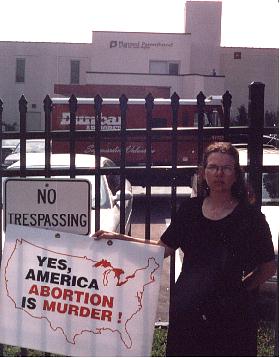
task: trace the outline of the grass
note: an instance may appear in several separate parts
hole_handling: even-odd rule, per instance
[[[272,356],[278,356],[277,352],[275,352],[275,322],[271,321],[262,321],[261,320],[260,325],[258,332],[258,356],[264,357],[267,356],[267,357]]]
[[[271,321],[267,321],[261,320],[258,332],[258,357],[270,357],[275,356],[275,322]],[[167,333],[167,328],[156,328],[154,334],[153,344],[152,351],[152,357],[164,357],[165,353]],[[16,357],[21,356],[21,352],[20,348],[5,345],[4,347],[3,356]],[[36,357],[40,357],[44,356],[44,353],[38,351],[32,350],[28,350],[28,356]],[[47,356],[57,357],[58,355],[51,354]]]
[[[270,357],[274,356],[275,352],[275,321],[267,321],[261,320],[259,325],[258,336],[258,357]],[[165,355],[166,340],[167,334],[167,330],[165,329],[156,328],[155,330],[154,337],[152,355],[154,357],[164,357]]]

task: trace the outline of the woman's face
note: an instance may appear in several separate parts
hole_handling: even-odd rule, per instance
[[[209,154],[206,167],[204,170],[204,177],[211,192],[230,192],[232,185],[236,182],[235,163],[234,158],[228,154],[217,152]]]

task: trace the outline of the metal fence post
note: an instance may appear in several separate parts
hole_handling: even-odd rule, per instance
[[[197,96],[197,100],[198,120],[198,163],[199,165],[202,161],[203,155],[203,134],[204,120],[205,104],[205,100],[206,98],[202,91],[200,91],[200,92]]]
[[[180,98],[175,91],[171,97],[172,119],[172,176],[171,199],[171,220],[175,219],[176,212],[177,195],[176,197],[177,190],[177,172],[178,146],[178,132],[177,134],[178,120],[179,102]],[[172,254],[170,260],[170,292],[173,292],[175,285],[175,254]],[[172,299],[173,295],[170,295],[170,304]]]
[[[95,180],[95,229],[96,231],[100,229],[100,199],[101,201],[100,186],[101,181],[100,172],[100,159],[101,155],[100,146],[100,142],[101,120],[101,116],[102,104],[103,100],[101,96],[100,95],[96,95],[94,99],[95,121],[95,135],[94,139],[95,139],[94,145],[95,151],[95,168],[97,172],[96,171]]]
[[[258,82],[254,82],[249,85],[249,103],[248,107],[249,123],[248,153],[249,179],[250,184],[256,196],[256,204],[260,209],[262,202],[262,171],[263,149],[263,139],[264,117],[264,92],[265,84]]]
[[[51,99],[48,94],[44,100],[43,104],[44,102],[45,122],[45,163],[46,177],[50,178],[50,166],[51,168],[50,160],[50,156],[51,148],[50,141],[51,121],[52,103]]]
[[[75,176],[75,140],[76,120],[76,114],[78,107],[77,102],[77,98],[72,94],[69,100],[70,121],[70,138],[69,142],[70,148],[69,147],[70,157],[70,178],[74,178]]]
[[[151,181],[150,183],[151,177],[151,162],[152,158],[151,151],[152,147],[151,146],[151,140],[152,118],[152,113],[154,106],[154,98],[150,92],[145,98],[146,118],[146,198],[145,203],[146,207],[145,226],[145,239],[150,241],[150,235],[151,229],[150,231],[151,208]]]
[[[125,234],[125,178],[126,156],[126,117],[128,98],[123,94],[119,99],[120,104],[121,118],[121,149],[120,172],[120,188],[121,192],[120,209],[120,233]]]
[[[229,136],[230,118],[230,110],[232,102],[232,96],[229,92],[228,90],[227,90],[222,97],[222,101],[224,112],[224,124],[223,122],[224,130],[224,139],[225,141],[229,141]]]
[[[2,163],[2,133],[3,129],[2,127],[3,123],[2,120],[3,106],[3,102],[0,98],[0,142],[1,146],[0,151],[0,163]]]
[[[20,175],[21,177],[25,177],[26,165],[26,128],[27,108],[27,103],[28,103],[24,95],[22,95],[19,101],[20,122]]]

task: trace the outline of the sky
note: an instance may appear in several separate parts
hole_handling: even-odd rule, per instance
[[[185,0],[80,0],[76,1],[70,0],[1,0],[0,37],[0,41],[62,42],[91,43],[92,31],[118,31],[141,32],[184,33],[184,10]],[[279,48],[279,5],[279,0],[222,0],[223,5],[222,16],[222,31],[221,46],[256,47],[269,47]]]

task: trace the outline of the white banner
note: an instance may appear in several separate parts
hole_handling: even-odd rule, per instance
[[[0,342],[7,344],[29,348],[70,356],[150,356],[153,337],[154,325],[158,298],[163,257],[163,248],[155,245],[141,244],[118,240],[111,241],[103,240],[96,241],[85,236],[63,233],[58,237],[56,232],[12,225],[8,225],[6,235],[1,271],[0,322]]]

